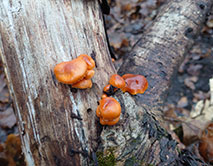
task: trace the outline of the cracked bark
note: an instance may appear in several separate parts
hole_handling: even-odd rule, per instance
[[[11,95],[13,99],[23,146],[23,151],[29,166],[38,165],[47,166],[85,165],[89,165],[93,152],[97,150],[105,152],[112,148],[118,166],[133,163],[138,164],[173,165],[177,163],[176,159],[178,154],[175,148],[176,144],[162,128],[156,119],[161,120],[161,117],[156,115],[160,112],[168,88],[177,66],[183,58],[186,51],[193,44],[193,39],[201,26],[212,4],[211,0],[172,0],[162,8],[152,27],[145,33],[140,41],[126,59],[118,73],[136,73],[145,75],[149,82],[148,91],[143,95],[131,96],[127,94],[118,93],[114,96],[119,100],[122,106],[122,116],[118,125],[110,127],[104,127],[102,131],[95,114],[96,107],[104,86],[108,81],[109,76],[115,72],[107,46],[101,11],[97,1],[82,1],[76,0],[68,1],[42,0],[24,0],[20,1],[10,0],[4,0],[0,5],[0,51],[6,74]],[[96,61],[95,75],[93,79],[93,88],[88,90],[74,90],[69,86],[58,83],[55,79],[52,70],[56,63],[72,59],[83,53],[91,55]]]

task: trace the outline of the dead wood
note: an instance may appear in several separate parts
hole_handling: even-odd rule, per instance
[[[119,165],[122,165],[132,163],[140,165],[142,163],[145,165],[151,164],[156,165],[189,165],[193,163],[199,163],[195,156],[187,155],[184,153],[178,153],[176,143],[166,131],[160,126],[159,121],[163,123],[160,115],[164,101],[173,78],[174,78],[178,67],[187,51],[191,48],[196,36],[203,24],[212,4],[213,4],[210,0],[203,1],[197,0],[174,0],[163,6],[153,24],[144,34],[140,40],[135,46],[128,56],[125,57],[124,63],[120,68],[118,72],[119,74],[132,73],[142,74],[148,79],[149,87],[145,94],[133,96],[130,97],[128,94],[116,94],[116,96],[122,104],[123,108],[123,117],[119,124],[112,128],[108,127],[102,131],[102,140],[105,154],[111,148],[112,148]],[[185,155],[185,160],[181,157]]]
[[[99,151],[112,153],[117,165],[122,165],[130,163],[139,164],[175,164],[178,155],[175,142],[161,127],[156,120],[153,111],[160,110],[164,95],[167,90],[177,65],[193,42],[191,39],[195,37],[205,18],[212,4],[211,0],[174,0],[169,2],[160,12],[153,25],[127,58],[119,73],[136,73],[145,75],[149,82],[149,89],[146,94],[133,97],[127,94],[118,93],[114,96],[122,103],[122,118],[118,125],[111,127],[104,127],[103,132],[94,114],[104,86],[107,82],[109,76],[116,71],[111,62],[105,36],[101,11],[97,1],[74,0],[70,1],[40,0],[24,0],[20,1],[10,0],[4,0],[0,5],[0,53],[3,61],[11,95],[13,99],[20,130],[24,153],[29,166],[38,165],[44,166],[89,165],[99,144]],[[86,53],[92,56],[96,62],[95,76],[93,80],[93,88],[89,90],[80,90],[76,91],[69,86],[58,83],[53,76],[52,69],[56,63],[72,59],[82,53]]]
[[[95,112],[97,106],[97,102],[100,98],[103,88],[108,80],[108,76],[115,72],[108,51],[100,8],[97,1],[81,1],[77,0],[67,1],[43,0],[24,0],[20,1],[12,0],[4,0],[0,5],[0,50],[11,95],[13,99],[20,130],[24,153],[29,166],[38,165],[38,166],[71,165],[87,165],[90,160],[89,155],[96,149],[98,142],[98,134],[96,117]],[[68,61],[76,57],[81,54],[87,54],[91,56],[95,59],[96,63],[95,75],[93,79],[93,88],[86,90],[76,90],[67,85],[64,85],[56,81],[53,73],[53,69],[56,64],[63,61]]]

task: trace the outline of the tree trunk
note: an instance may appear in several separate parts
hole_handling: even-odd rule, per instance
[[[50,166],[59,165],[63,166],[70,165],[88,165],[88,155],[97,148],[98,129],[97,131],[98,121],[95,121],[95,111],[97,107],[97,102],[100,98],[103,88],[108,80],[109,75],[116,72],[109,56],[102,19],[102,15],[97,1],[81,1],[77,0],[67,1],[41,0],[24,0],[20,1],[12,0],[4,0],[0,5],[0,18],[1,22],[0,27],[0,48],[11,95],[13,99],[16,110],[23,147],[23,151],[29,166],[37,165],[38,166]],[[87,54],[94,58],[96,62],[95,75],[93,79],[93,88],[86,90],[78,90],[77,93],[70,86],[61,84],[54,79],[53,68],[57,63],[71,60],[81,54]]]
[[[91,157],[96,158],[94,154],[99,146],[98,153],[99,163],[111,154],[117,165],[122,165],[131,163],[156,164],[175,164],[177,155],[176,144],[162,128],[156,120],[156,110],[160,110],[163,98],[167,91],[176,66],[180,62],[188,48],[192,45],[193,40],[213,2],[209,0],[172,0],[161,10],[153,25],[132,51],[118,73],[135,73],[145,75],[149,82],[149,90],[144,94],[133,97],[126,93],[118,93],[114,96],[118,99],[122,106],[122,114],[120,122],[114,126],[101,128],[95,114],[97,103],[102,93],[103,87],[107,84],[109,76],[115,72],[107,46],[101,11],[97,0],[74,0],[70,1],[40,0],[24,0],[20,1],[10,0],[4,0],[0,5],[0,52],[3,62],[11,95],[13,99],[22,140],[23,150],[28,166],[46,166],[89,165]],[[88,54],[96,60],[96,66],[92,89],[76,91],[69,86],[57,82],[52,72],[54,65],[62,61],[68,61],[81,54]]]

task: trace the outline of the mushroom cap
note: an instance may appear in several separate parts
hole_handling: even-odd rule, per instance
[[[126,83],[125,82],[123,78],[117,74],[113,74],[115,75],[112,75],[109,81],[109,85],[110,84],[115,87],[118,88],[124,88]]]
[[[101,97],[101,99],[106,98],[108,96],[105,94],[104,93]]]
[[[110,84],[108,84],[104,87],[103,91],[106,92],[110,89]]]
[[[117,122],[118,124],[118,122],[120,118],[120,116],[112,120],[108,120],[101,118],[100,119],[100,123],[103,125],[115,125]]]
[[[56,79],[60,82],[67,84],[73,84],[83,79],[87,71],[87,66],[86,62],[82,59],[80,58],[78,58],[71,61],[63,62],[62,62],[58,64],[54,67],[54,73],[56,77]]]
[[[122,76],[126,83],[126,86],[123,88],[122,89],[123,92],[127,92],[126,91],[133,95],[138,94],[136,93],[141,93],[141,94],[145,92],[145,91],[148,87],[148,82],[146,78],[144,76],[140,75],[128,74],[126,74]]]
[[[89,79],[84,79],[74,84],[72,84],[73,89],[74,88],[83,89],[91,88],[92,86],[92,81]]]
[[[82,58],[86,63],[88,67],[88,70],[90,70],[94,68],[95,66],[95,61],[89,56],[85,54],[81,54],[78,58]]]
[[[100,104],[98,108],[96,109],[99,109],[100,113],[101,114],[97,113],[99,114],[101,118],[109,120],[112,120],[120,116],[121,111],[121,107],[119,102],[115,99],[112,97],[106,97],[100,100]],[[96,113],[98,112],[97,110]]]
[[[94,70],[87,70],[87,72],[85,78],[86,79],[90,79],[94,76],[95,72]]]

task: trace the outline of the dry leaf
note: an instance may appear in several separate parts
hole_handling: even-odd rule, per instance
[[[184,84],[189,88],[193,90],[195,90],[195,87],[194,82],[195,84],[198,80],[198,77],[194,76],[192,77],[188,77],[184,80]]]
[[[185,97],[180,97],[182,98],[178,101],[177,106],[179,108],[183,108],[187,106],[188,105],[188,101],[187,97],[183,96]]]
[[[206,130],[203,130],[201,139],[200,140],[199,147],[199,151],[201,155],[205,160],[207,162],[209,162],[213,164],[213,123],[211,123],[204,129]]]
[[[10,107],[8,108],[6,108],[8,109],[2,112],[0,112],[0,127],[5,128],[12,128],[16,123],[16,118],[12,108]]]
[[[195,76],[199,75],[201,68],[202,70],[203,65],[197,64],[193,65],[195,64],[190,64],[189,69],[188,67],[187,72],[191,75]]]
[[[200,138],[202,131],[205,128],[205,124],[198,120],[191,119],[187,119],[189,120],[183,122],[182,124],[183,132],[183,141],[185,145],[189,145],[191,144]]]

